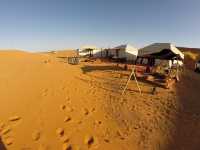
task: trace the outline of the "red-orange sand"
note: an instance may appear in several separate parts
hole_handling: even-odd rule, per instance
[[[200,81],[200,75],[187,70],[185,71],[183,76],[177,86],[169,90],[158,88],[156,95],[151,95],[152,85],[145,83],[139,82],[142,90],[142,95],[139,94],[134,80],[131,81],[124,96],[121,97],[122,88],[126,81],[127,76],[121,74],[128,74],[128,72],[120,70],[116,65],[109,63],[86,63],[82,62],[78,65],[70,65],[66,63],[66,57],[76,54],[72,52],[32,53],[17,51],[0,51],[0,133],[1,141],[0,148],[10,150],[88,150],[86,149],[97,150],[180,150],[187,149],[194,150],[200,148]]]

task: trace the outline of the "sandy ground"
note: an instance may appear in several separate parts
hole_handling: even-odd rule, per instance
[[[180,83],[175,87],[168,90],[161,88],[157,88],[157,94],[151,95],[152,85],[141,82],[142,95],[139,94],[134,80],[131,81],[124,96],[121,96],[122,89],[127,79],[128,72],[122,70],[113,64],[103,63],[82,63],[79,65],[70,65],[66,63],[66,57],[74,54],[65,52],[53,54],[54,53],[29,53],[17,51],[0,51],[0,92],[0,134],[1,138],[0,143],[0,149],[15,150],[83,150],[87,149],[110,150],[181,150],[188,149],[197,150],[200,146],[200,109],[199,93],[200,85],[200,75],[187,70],[186,69]]]

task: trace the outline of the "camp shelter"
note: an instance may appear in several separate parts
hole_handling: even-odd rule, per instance
[[[125,59],[127,61],[132,61],[136,60],[138,53],[138,49],[129,44],[124,44],[126,45],[121,45],[107,50],[108,52],[108,56],[114,58]]]
[[[86,46],[82,46],[79,50],[79,55],[82,56],[97,57],[99,57],[101,52],[101,50],[95,46],[93,45],[84,45]]]
[[[138,54],[138,59],[140,59],[142,61],[144,59],[149,62],[147,63],[151,66],[152,66],[156,63],[154,62],[160,62],[160,60],[167,60],[169,63],[170,64],[174,62],[181,64],[181,63],[184,58],[184,54],[172,44],[170,43],[155,43],[150,45],[149,45],[143,48],[139,49]]]

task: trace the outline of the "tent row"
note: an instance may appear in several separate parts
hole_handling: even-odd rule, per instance
[[[179,64],[183,64],[181,63],[184,59],[184,54],[177,48],[172,44],[170,43],[155,43],[142,48],[138,49],[129,44],[117,46],[118,47],[103,49],[98,49],[97,47],[89,45],[88,46],[84,46],[79,49],[79,55],[84,56],[88,56],[104,58],[109,58],[123,60],[128,62],[132,62],[151,63],[148,65],[152,65],[160,62],[160,60],[167,60],[169,63],[169,65],[175,62],[179,62]]]
[[[125,44],[127,45],[122,45],[112,48],[100,49],[95,46],[90,45],[84,46],[79,49],[79,55],[82,56],[99,57],[104,57],[116,59],[126,59],[127,61],[136,60],[138,53],[138,49],[134,47],[129,44]]]

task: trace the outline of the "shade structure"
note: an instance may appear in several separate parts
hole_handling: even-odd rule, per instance
[[[93,45],[84,45],[86,46],[82,46],[79,50],[79,55],[82,56],[87,56],[87,55],[95,57],[93,56],[99,56],[100,54],[101,49],[100,51],[100,49]]]
[[[152,44],[143,48],[139,49],[138,56],[141,57],[145,57],[158,59],[173,60],[171,59],[183,60],[184,58],[184,54],[172,44],[170,43],[155,43],[153,44]]]
[[[96,50],[98,48],[96,46],[92,45],[84,45],[86,46],[82,46],[79,50],[81,52],[87,52],[91,50]]]

